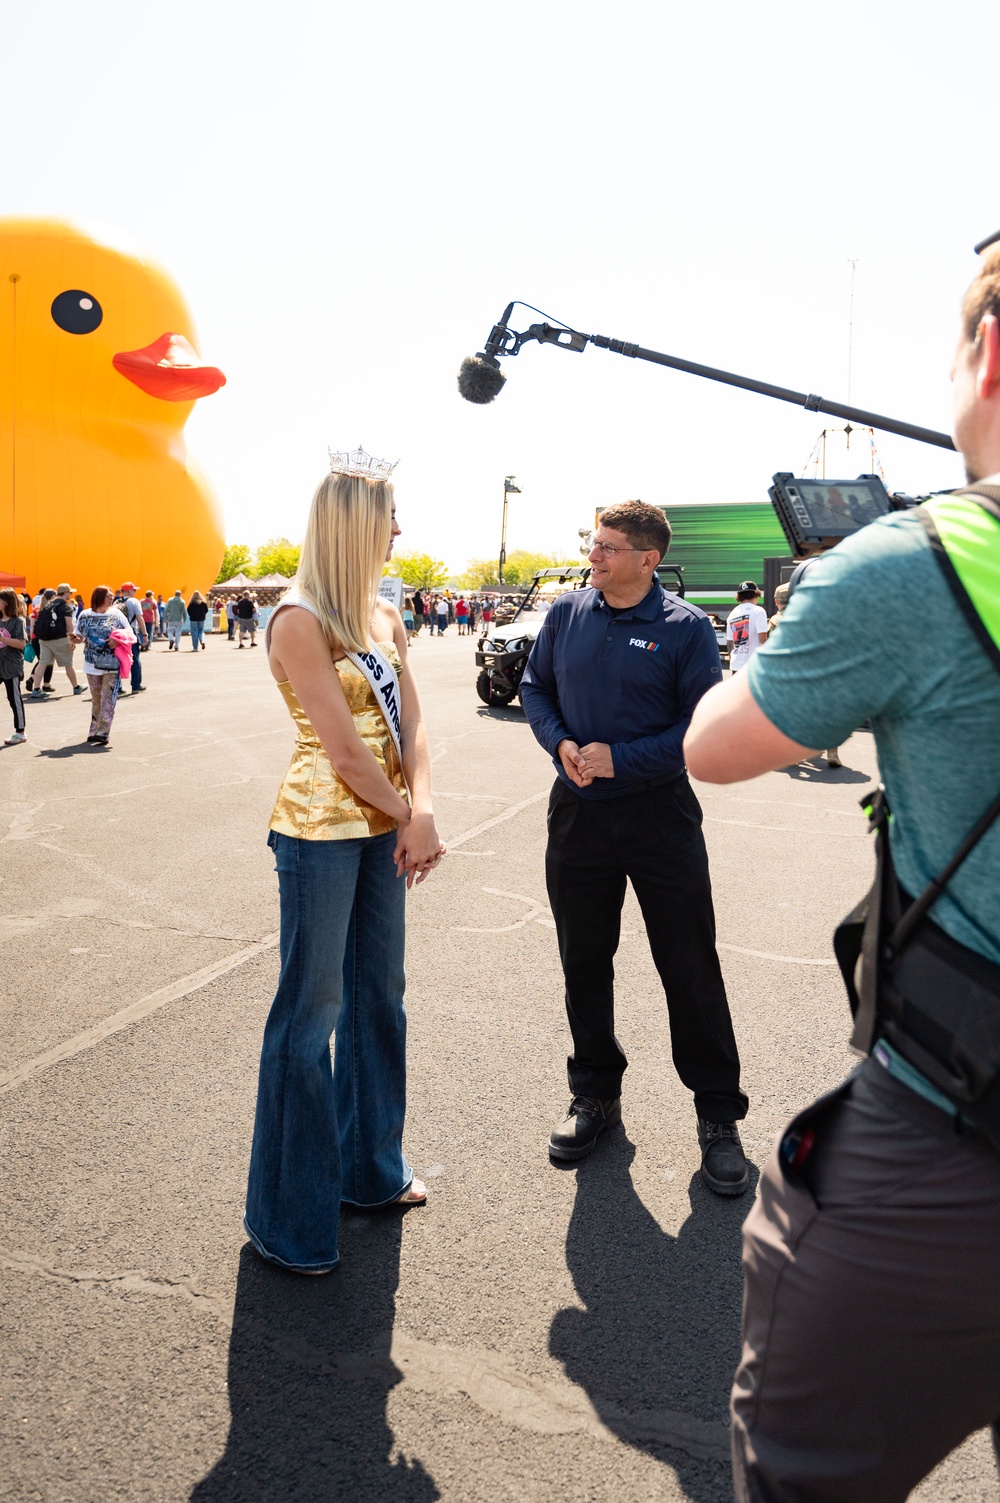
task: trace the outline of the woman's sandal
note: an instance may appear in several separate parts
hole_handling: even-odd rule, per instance
[[[406,1190],[398,1197],[395,1203],[403,1205],[415,1205],[425,1203],[427,1198],[427,1189],[423,1183],[414,1178]]]

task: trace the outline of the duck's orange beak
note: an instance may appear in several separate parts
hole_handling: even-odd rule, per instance
[[[115,369],[149,395],[168,401],[189,401],[212,394],[225,384],[226,378],[219,368],[203,364],[187,339],[177,333],[165,333],[153,343],[142,349],[114,354],[112,362]]]

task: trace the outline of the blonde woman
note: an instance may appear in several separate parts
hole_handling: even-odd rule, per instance
[[[340,1204],[372,1208],[421,1202],[427,1196],[401,1151],[405,1103],[404,923],[406,890],[434,870],[444,853],[431,810],[427,742],[400,613],[376,593],[398,529],[389,465],[357,451],[331,457],[331,473],[315,491],[295,582],[267,623],[267,661],[297,728],[296,748],[272,815],[269,838],[279,876],[281,971],[263,1042],[244,1227],[260,1255],[295,1272],[322,1274],[336,1266]],[[333,1071],[328,1042],[336,1031]]]

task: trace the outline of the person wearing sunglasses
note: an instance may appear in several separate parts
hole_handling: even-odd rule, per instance
[[[739,1195],[748,1186],[748,1170],[737,1127],[749,1104],[740,1087],[740,1061],[715,942],[715,924],[701,810],[686,775],[682,745],[695,705],[723,676],[714,628],[703,611],[663,589],[655,572],[670,543],[670,527],[661,509],[635,500],[605,508],[590,543],[590,587],[559,597],[546,615],[523,675],[520,698],[534,735],[553,760],[558,775],[549,799],[546,879],[566,984],[566,1004],[574,1048],[568,1062],[570,1106],[549,1138],[549,1154],[555,1160],[578,1160],[592,1151],[601,1133],[621,1120],[621,1084],[627,1061],[614,1031],[614,963],[627,880],[640,904],[652,955],[666,994],[674,1065],[694,1097],[703,1179],[716,1194]]]

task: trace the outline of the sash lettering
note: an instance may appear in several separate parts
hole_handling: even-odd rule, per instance
[[[398,682],[394,671],[390,671],[390,665],[377,652],[347,653],[348,659],[361,671],[372,689],[393,740],[402,765],[400,708],[399,701]]]

